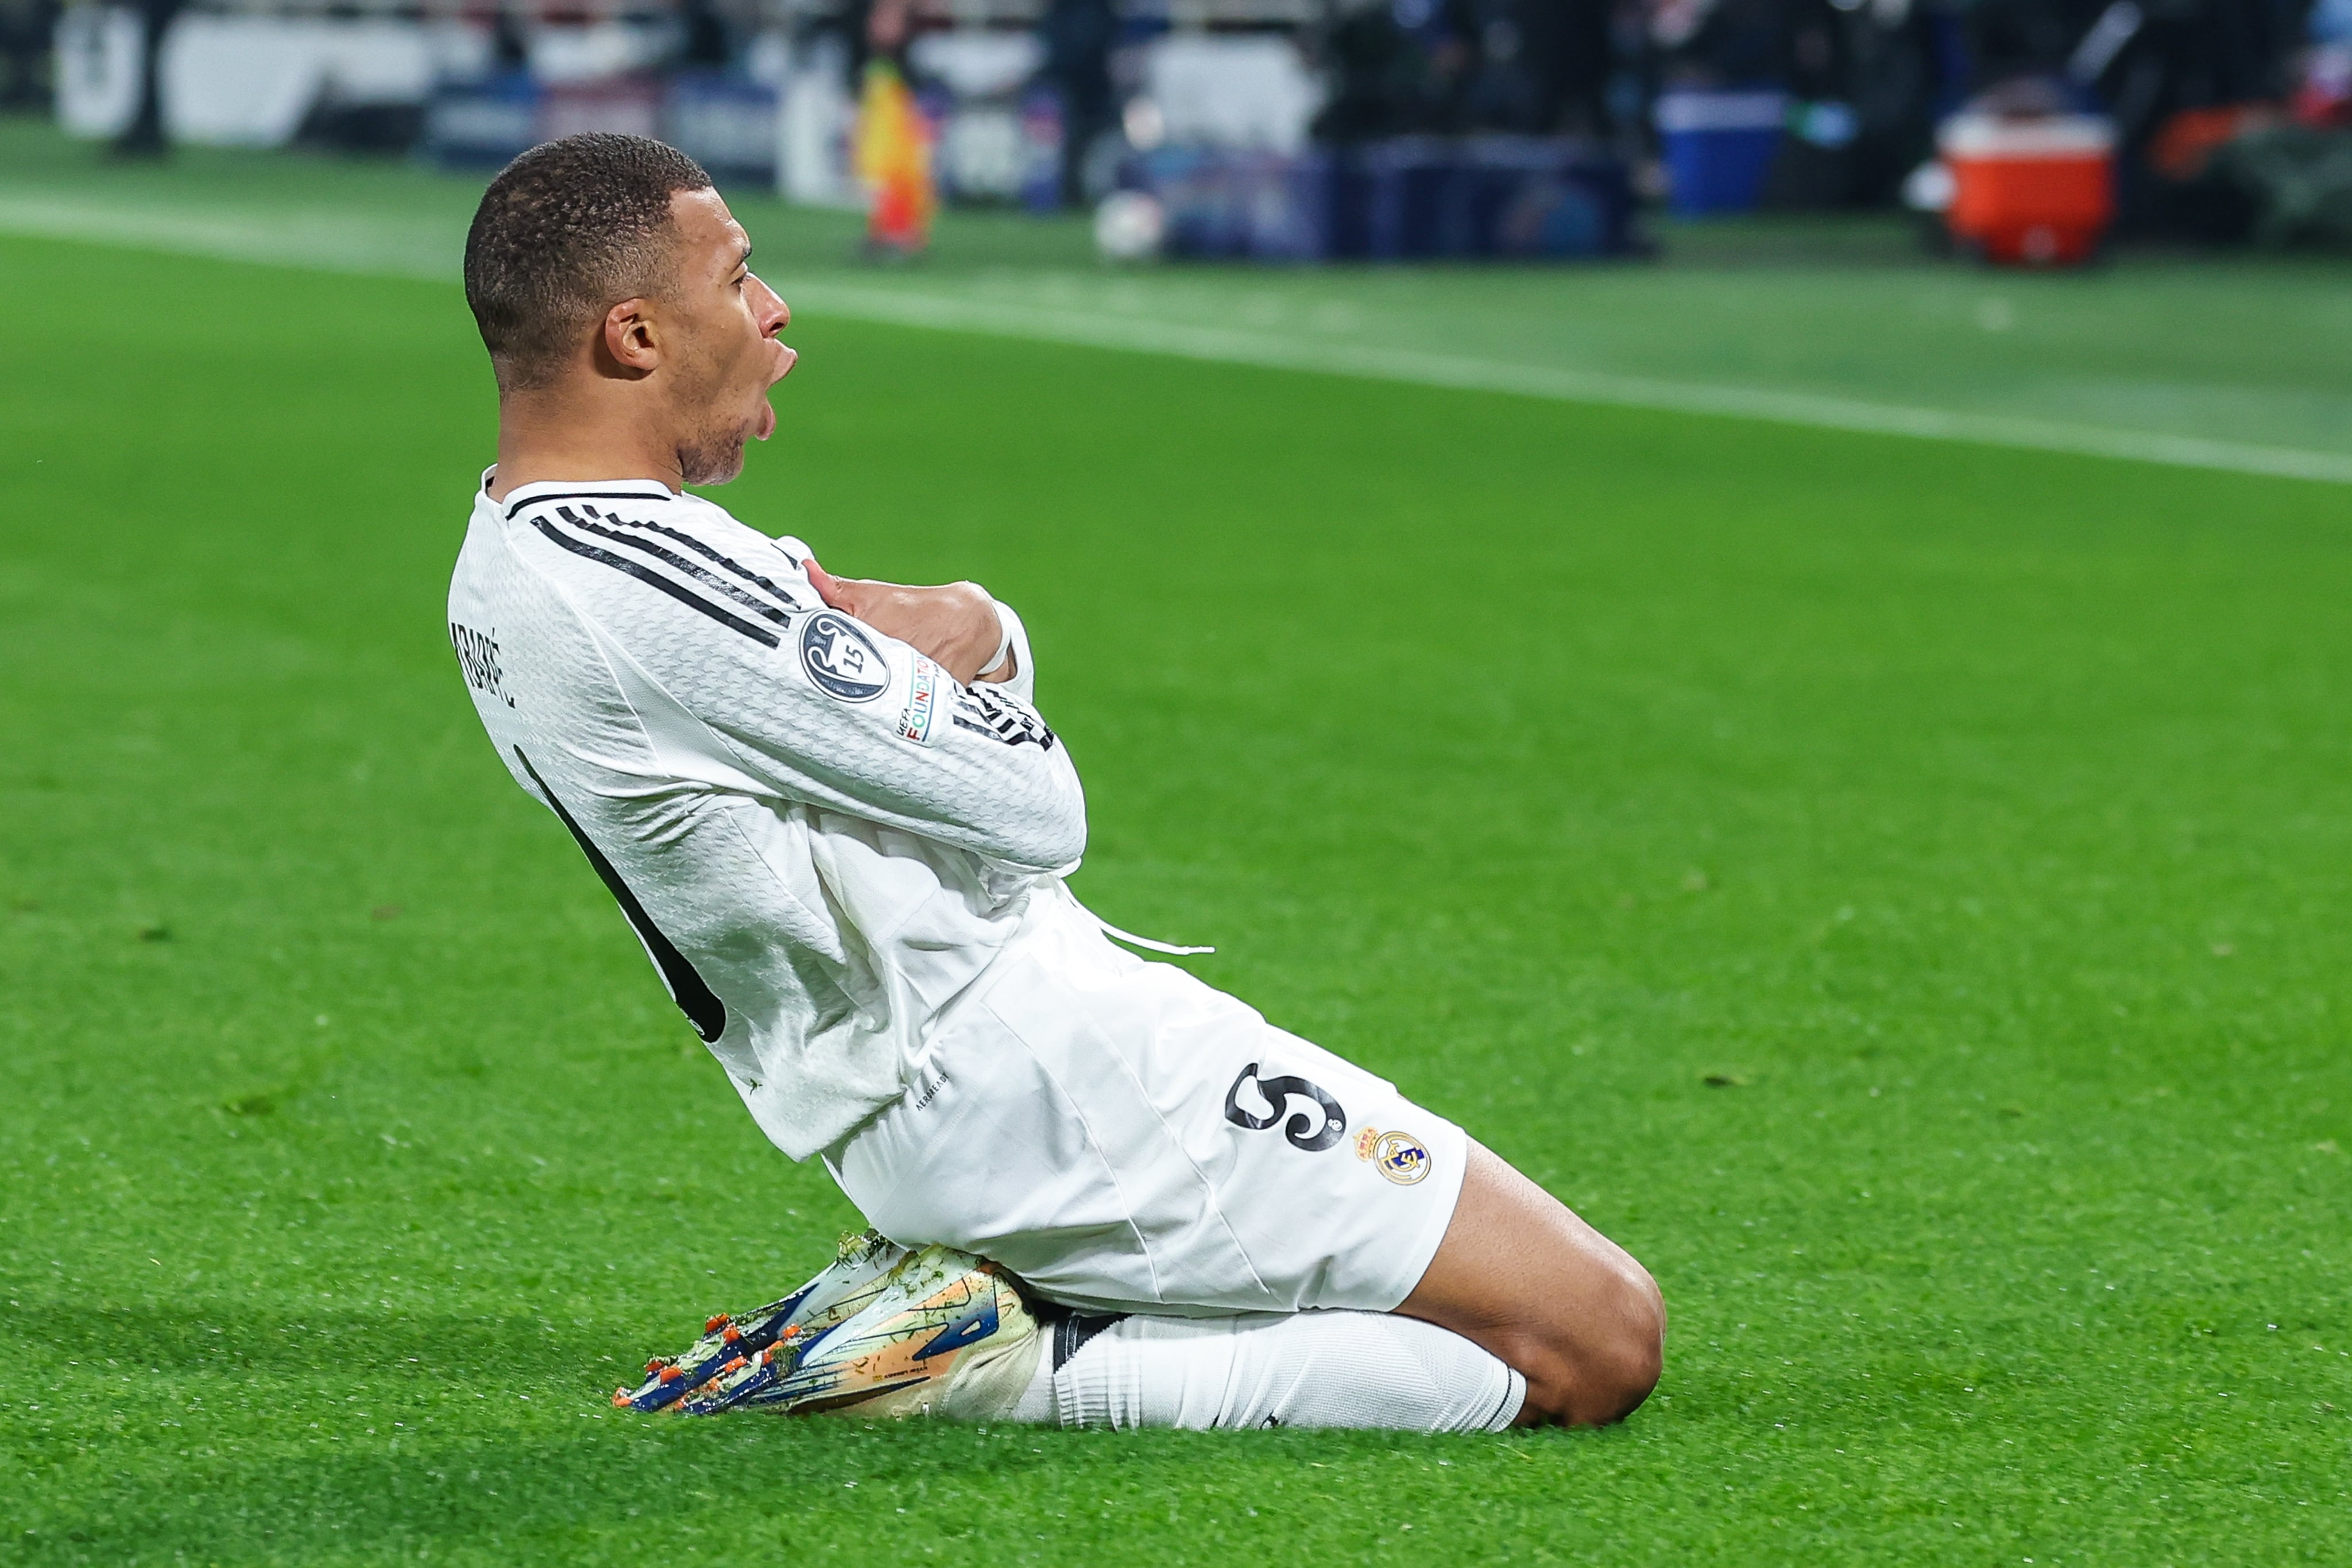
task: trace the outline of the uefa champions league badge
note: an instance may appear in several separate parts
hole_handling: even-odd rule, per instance
[[[804,622],[800,639],[801,663],[814,685],[845,703],[865,703],[881,695],[889,687],[889,669],[881,653],[856,623],[843,615],[828,610],[814,613]]]
[[[1367,1126],[1357,1134],[1354,1146],[1357,1157],[1372,1165],[1384,1178],[1398,1185],[1410,1186],[1423,1181],[1430,1172],[1433,1157],[1425,1145],[1411,1134],[1400,1132],[1384,1132]]]

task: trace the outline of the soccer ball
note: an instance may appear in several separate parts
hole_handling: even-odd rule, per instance
[[[1113,193],[1101,203],[1095,214],[1094,230],[1098,249],[1106,257],[1121,261],[1138,261],[1158,254],[1164,237],[1165,221],[1163,207],[1156,198],[1139,192],[1125,191]]]

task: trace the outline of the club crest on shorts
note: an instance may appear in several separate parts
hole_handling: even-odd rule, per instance
[[[801,659],[807,675],[820,689],[846,703],[863,703],[880,696],[890,684],[890,669],[882,655],[860,628],[845,617],[828,610],[812,614],[804,623],[800,639]]]
[[[1431,1170],[1433,1158],[1425,1145],[1411,1134],[1400,1132],[1384,1132],[1367,1126],[1357,1134],[1354,1149],[1359,1159],[1370,1163],[1387,1180],[1399,1185],[1414,1185],[1424,1179]]]

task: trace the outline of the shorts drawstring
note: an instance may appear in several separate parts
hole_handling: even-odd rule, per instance
[[[1063,882],[1058,884],[1070,904],[1107,936],[1133,947],[1171,956],[1198,956],[1214,954],[1214,946],[1174,945],[1129,933],[1104,920],[1082,904]]]

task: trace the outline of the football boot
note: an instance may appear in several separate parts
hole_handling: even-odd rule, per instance
[[[1002,1418],[1012,1411],[1037,1370],[1040,1324],[1008,1275],[971,1254],[931,1245],[904,1259],[865,1307],[829,1328],[805,1333],[731,1362],[699,1392],[677,1405],[681,1414],[708,1415],[736,1408],[761,1408],[781,1413],[838,1413],[866,1417],[929,1416],[970,1422]]]
[[[776,1302],[740,1315],[721,1312],[707,1321],[702,1337],[678,1356],[655,1358],[646,1364],[645,1381],[634,1389],[616,1389],[611,1402],[616,1407],[652,1412],[675,1405],[735,1363],[758,1356],[774,1345],[830,1328],[857,1312],[877,1296],[893,1269],[908,1257],[908,1251],[872,1230],[844,1238],[835,1261],[795,1291]]]

